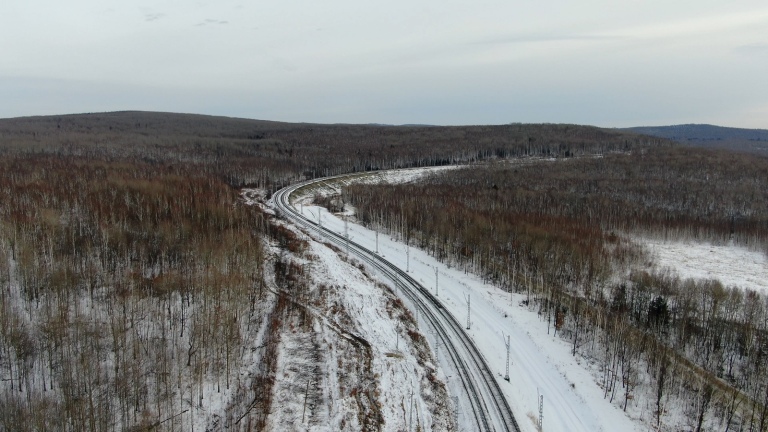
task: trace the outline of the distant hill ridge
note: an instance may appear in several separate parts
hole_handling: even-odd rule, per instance
[[[685,124],[681,125],[634,127],[620,130],[664,138],[680,142],[684,144],[701,147],[724,148],[739,151],[744,151],[768,155],[768,130],[762,129],[749,129],[726,127],[704,124]]]
[[[748,129],[725,127],[706,124],[681,124],[683,125],[637,127],[629,128],[625,130],[672,139],[714,140],[734,139],[735,138],[756,141],[768,141],[768,130],[762,129]]]

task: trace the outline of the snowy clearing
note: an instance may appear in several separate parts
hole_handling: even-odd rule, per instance
[[[678,275],[681,279],[717,279],[725,286],[736,286],[743,289],[749,289],[768,294],[768,256],[763,253],[734,245],[714,245],[705,243],[683,242],[672,242],[643,238],[635,240],[646,247],[656,267],[660,269],[668,268]]]

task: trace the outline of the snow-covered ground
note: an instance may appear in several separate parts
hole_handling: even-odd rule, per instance
[[[355,183],[376,184],[386,182],[386,183],[399,184],[408,183],[419,179],[427,175],[447,170],[460,169],[460,166],[452,165],[423,168],[416,168],[395,170],[377,171],[361,177],[354,180]]]
[[[302,331],[292,323],[289,331],[282,336],[274,394],[273,408],[267,426],[267,430],[306,430],[313,431],[362,430],[370,427],[358,416],[362,410],[370,414],[380,409],[385,431],[416,430],[418,425],[423,430],[447,430],[452,422],[452,407],[442,386],[434,383],[434,371],[429,360],[425,361],[426,345],[419,349],[407,333],[415,328],[412,323],[400,321],[403,311],[396,305],[393,293],[380,287],[355,263],[322,243],[310,240],[305,265],[311,269],[313,299],[308,307],[312,320],[312,331]],[[362,393],[375,398],[373,402],[362,397]],[[309,394],[309,402],[305,403],[305,394]]]
[[[543,395],[543,431],[635,431],[651,429],[652,409],[631,402],[626,413],[603,397],[603,389],[597,385],[590,365],[581,357],[572,357],[569,345],[551,332],[548,323],[535,312],[522,305],[523,296],[509,293],[483,283],[481,279],[441,264],[422,251],[410,247],[410,262],[406,262],[406,246],[397,239],[384,235],[378,235],[378,249],[383,257],[404,269],[409,268],[413,277],[429,289],[435,290],[435,267],[438,271],[438,297],[460,322],[467,322],[467,296],[471,298],[469,333],[485,357],[514,411],[522,430],[535,432],[539,411],[539,395]],[[768,260],[764,254],[733,246],[716,246],[704,244],[672,243],[639,239],[648,249],[656,267],[669,267],[683,278],[717,278],[725,285],[768,291]],[[343,235],[345,228],[341,215],[332,215],[325,209],[311,205],[311,195],[296,200],[295,205],[310,219],[316,221],[321,212],[323,226]],[[428,168],[405,171],[391,171],[363,177],[354,181],[400,183],[413,181],[429,173]],[[376,249],[376,233],[351,222],[355,218],[347,214],[350,239],[372,250]],[[511,338],[510,363],[510,382],[505,381],[506,356],[505,335]],[[440,375],[447,379],[448,388],[454,392],[460,387],[451,382],[450,372],[443,371]],[[329,184],[324,192],[337,193],[340,185]],[[460,426],[465,428],[470,424],[460,417]]]
[[[299,197],[301,198],[295,202],[298,204],[311,202],[311,200],[316,194],[325,195],[332,195],[340,193],[343,186],[351,184],[379,184],[383,183],[400,184],[412,182],[432,173],[462,168],[461,166],[451,165],[447,166],[378,171],[374,171],[342,176],[325,181],[312,183],[306,188],[300,188],[292,195],[292,199]]]
[[[383,257],[404,269],[409,268],[414,278],[430,289],[435,287],[435,268],[438,269],[438,297],[460,322],[465,322],[467,317],[467,295],[471,300],[471,328],[468,332],[485,357],[491,369],[496,371],[498,380],[523,431],[537,431],[535,421],[539,416],[539,395],[543,395],[543,423],[545,431],[631,431],[643,429],[642,423],[634,420],[603,398],[603,392],[594,381],[589,371],[579,363],[579,359],[571,356],[567,343],[548,333],[548,323],[522,305],[523,296],[507,294],[498,288],[484,284],[480,278],[446,266],[419,250],[410,248],[410,263],[406,262],[406,246],[390,236],[379,235],[378,248]],[[318,211],[322,213],[322,226],[344,234],[344,221],[324,209],[304,203],[303,213],[312,220],[317,220]],[[376,248],[376,233],[351,222],[348,226],[350,239],[372,250]],[[504,380],[506,361],[505,334],[511,337],[510,364],[510,382]],[[446,375],[450,389],[457,387],[451,383],[451,376]]]
[[[765,253],[754,251],[734,245],[714,245],[705,243],[685,242],[673,242],[644,238],[635,240],[646,247],[655,265],[660,268],[669,268],[682,279],[716,279],[726,286],[733,286],[768,293],[768,257]]]

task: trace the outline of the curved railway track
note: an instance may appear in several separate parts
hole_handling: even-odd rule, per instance
[[[443,307],[439,300],[406,272],[367,248],[317,224],[303,216],[290,202],[290,195],[299,188],[311,184],[345,176],[336,176],[299,183],[277,191],[272,198],[273,205],[280,215],[296,224],[318,232],[323,237],[343,248],[348,247],[350,252],[391,280],[400,288],[400,292],[407,297],[434,329],[447,356],[456,371],[462,387],[466,393],[465,398],[471,407],[477,430],[488,431],[521,431],[495,377],[472,340],[452,314]]]

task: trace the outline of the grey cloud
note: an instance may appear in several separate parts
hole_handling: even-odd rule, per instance
[[[229,24],[229,22],[225,20],[224,20],[207,19],[195,25],[199,27],[209,25],[224,25]]]
[[[166,17],[166,14],[162,13],[148,13],[150,14],[145,14],[145,21],[150,22],[156,21]]]
[[[763,55],[768,54],[768,43],[753,43],[755,44],[750,44],[738,46],[734,50],[736,53],[746,55]]]
[[[603,41],[623,39],[623,37],[619,36],[591,35],[556,35],[540,35],[533,34],[531,35],[511,35],[485,39],[475,42],[478,44],[519,44],[530,43],[553,42],[584,41]]]

